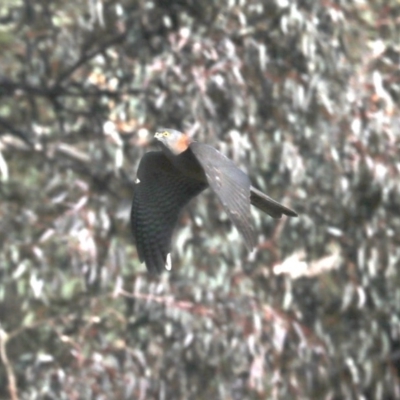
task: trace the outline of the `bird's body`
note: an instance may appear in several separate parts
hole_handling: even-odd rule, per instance
[[[228,215],[245,240],[246,245],[250,251],[256,246],[256,236],[251,222],[250,203],[275,218],[279,218],[284,214],[290,216],[298,216],[294,211],[280,204],[252,186],[249,177],[231,161],[216,149],[208,145],[190,141],[187,135],[171,129],[158,132],[155,136],[161,143],[162,151],[146,153],[139,165],[131,213],[132,231],[135,239],[140,262],[144,261],[149,272],[160,272],[165,268],[170,269],[170,252],[172,232],[177,222],[180,210],[192,199],[209,186],[216,193]]]

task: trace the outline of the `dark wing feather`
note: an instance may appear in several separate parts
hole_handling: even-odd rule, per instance
[[[195,142],[190,144],[190,148],[204,170],[209,185],[219,198],[226,212],[238,230],[243,235],[247,247],[251,251],[255,246],[257,241],[255,233],[252,225],[250,207],[250,190],[251,184],[247,175],[237,167],[234,163],[213,147]]]
[[[259,190],[251,186],[250,191],[251,189],[251,197],[250,195],[251,204],[258,208],[262,211],[268,214],[274,218],[281,218],[283,214],[289,216],[296,217],[297,213],[296,212],[274,200]]]
[[[165,267],[171,247],[171,239],[174,228],[177,222],[180,211],[188,201],[207,187],[206,183],[194,180],[184,175],[175,167],[171,163],[162,152],[148,152],[143,157],[139,165],[137,176],[139,181],[135,186],[134,194],[131,212],[131,224],[140,262],[144,261],[149,272],[154,273],[160,273]]]

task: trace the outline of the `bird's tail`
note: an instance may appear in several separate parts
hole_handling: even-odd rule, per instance
[[[250,196],[251,204],[253,205],[262,211],[268,214],[274,218],[281,218],[283,214],[289,216],[295,217],[299,214],[289,208],[284,206],[278,202],[274,200],[259,190],[251,186],[250,191],[251,191]]]

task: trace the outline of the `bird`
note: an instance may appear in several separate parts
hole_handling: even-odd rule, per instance
[[[148,271],[152,274],[158,274],[165,270],[171,270],[171,238],[182,208],[193,198],[209,187],[215,193],[232,222],[243,237],[246,246],[250,252],[257,246],[257,236],[252,224],[250,206],[252,205],[274,218],[280,218],[284,215],[296,217],[296,212],[274,200],[253,186],[247,174],[240,169],[228,158],[212,146],[194,141],[185,133],[172,129],[163,128],[156,131],[155,136],[162,151],[151,151],[144,154],[138,166],[130,217],[132,232],[140,262],[145,264]]]

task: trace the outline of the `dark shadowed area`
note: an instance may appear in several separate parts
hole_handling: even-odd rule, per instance
[[[400,399],[400,4],[398,0],[355,1],[264,0],[93,0],[87,1],[3,0],[0,7],[0,398],[16,400],[47,399],[221,399],[225,400],[260,399]],[[158,126],[186,131],[199,141],[216,147],[247,172],[255,186],[299,213],[299,217],[274,220],[253,208],[253,218],[258,234],[257,250],[251,255],[217,199],[208,189],[192,201],[181,215],[173,238],[172,271],[151,277],[139,261],[129,226],[129,214],[138,163],[145,152],[157,149],[152,137]]]

